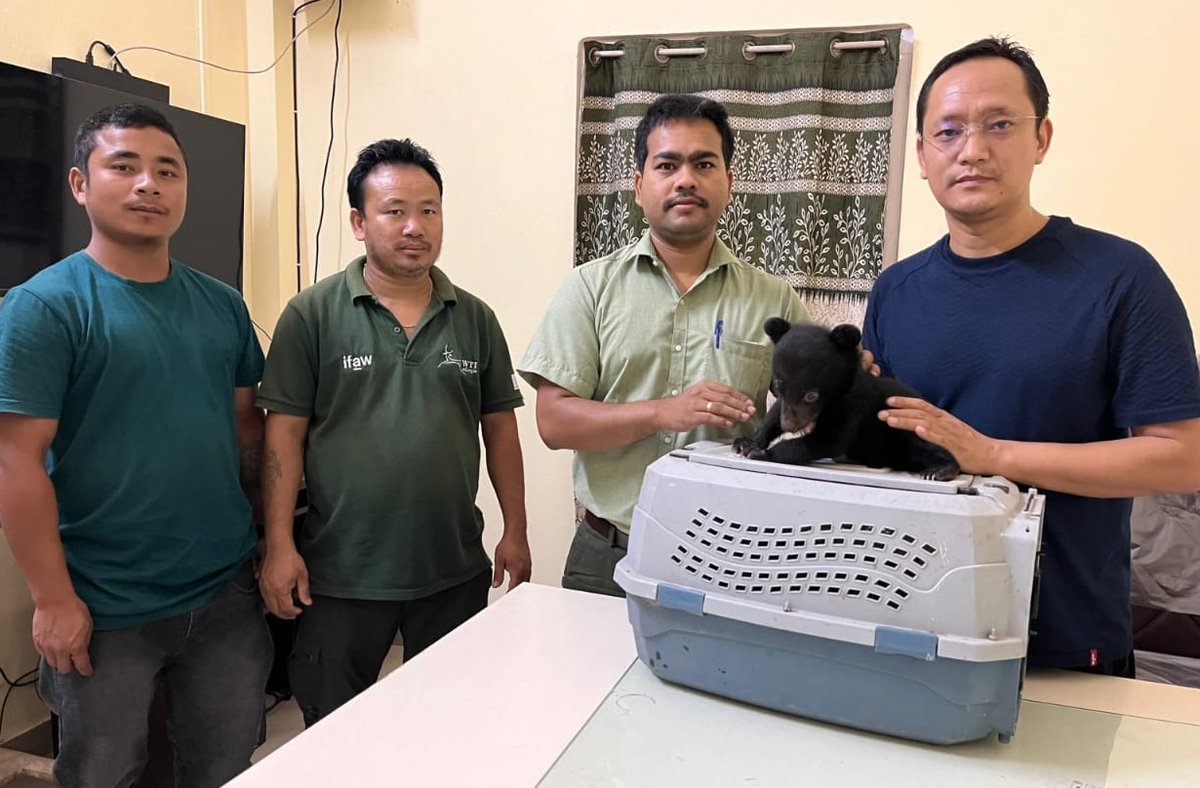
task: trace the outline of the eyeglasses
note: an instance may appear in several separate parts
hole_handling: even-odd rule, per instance
[[[1003,143],[1016,135],[1024,121],[1037,120],[1039,116],[999,116],[980,123],[968,123],[960,121],[947,121],[931,133],[920,135],[924,140],[940,151],[946,153],[957,153],[965,144],[969,132],[973,131],[981,135],[988,145]]]

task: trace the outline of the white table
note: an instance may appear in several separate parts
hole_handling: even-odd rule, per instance
[[[264,759],[229,785],[239,788],[315,785],[513,787],[798,785],[845,786],[1060,786],[1064,788],[1200,785],[1200,691],[1053,671],[1032,673],[1027,680],[1016,735],[1009,746],[990,740],[951,747],[924,745],[787,716],[664,683],[637,661],[624,601],[526,583],[351,702]]]

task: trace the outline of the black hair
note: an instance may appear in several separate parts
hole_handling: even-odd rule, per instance
[[[365,147],[360,151],[347,179],[347,192],[351,207],[362,212],[364,194],[363,183],[367,177],[376,167],[384,165],[412,165],[420,167],[426,171],[437,185],[440,196],[443,192],[443,183],[437,164],[426,149],[407,138],[399,140],[389,138],[377,141]]]
[[[88,161],[96,146],[96,134],[104,128],[156,128],[167,134],[174,140],[184,157],[184,162],[186,166],[186,153],[172,125],[160,112],[146,105],[134,103],[123,103],[106,107],[96,112],[79,126],[76,134],[74,149],[74,164],[87,178],[88,172]]]
[[[1033,104],[1037,121],[1035,128],[1040,128],[1041,121],[1048,115],[1049,93],[1043,77],[1028,50],[1005,37],[989,37],[971,43],[943,57],[934,67],[922,85],[917,99],[917,131],[922,134],[930,90],[935,81],[951,68],[969,60],[992,57],[1005,59],[1017,65],[1024,75],[1029,96]]]
[[[654,101],[638,124],[635,135],[635,158],[637,172],[643,171],[648,154],[648,137],[655,128],[676,120],[707,120],[714,124],[722,139],[722,150],[725,166],[729,167],[734,151],[734,137],[728,121],[728,112],[720,102],[691,94],[666,94]]]

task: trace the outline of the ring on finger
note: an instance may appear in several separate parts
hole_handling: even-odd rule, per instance
[[[706,401],[705,410],[711,412],[713,403],[712,401]]]

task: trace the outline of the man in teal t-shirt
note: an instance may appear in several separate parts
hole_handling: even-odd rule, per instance
[[[235,290],[168,257],[168,241],[184,219],[188,168],[182,148],[170,124],[153,108],[127,104],[103,109],[80,127],[69,185],[93,225],[89,244],[11,291],[0,310],[0,524],[34,599],[33,641],[42,658],[39,683],[42,696],[60,718],[55,778],[61,785],[126,785],[145,767],[149,707],[159,685],[168,696],[179,786],[219,786],[246,768],[257,741],[271,648],[250,562],[256,540],[249,504],[240,482],[257,479],[263,420],[253,401],[264,361],[244,304]]]

